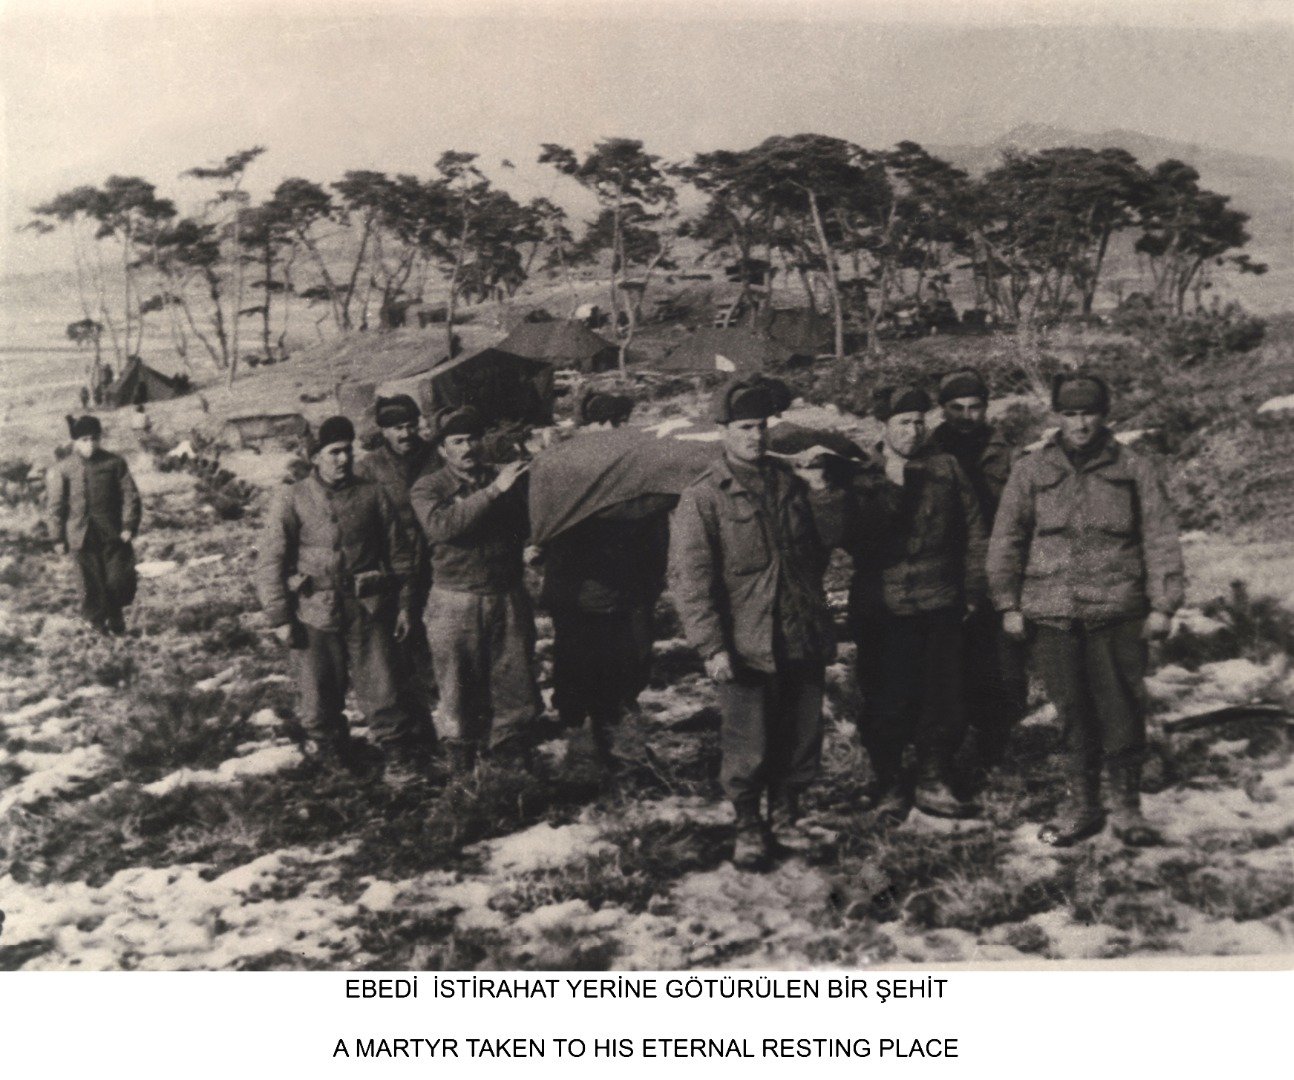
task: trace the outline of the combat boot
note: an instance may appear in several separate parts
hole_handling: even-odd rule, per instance
[[[477,757],[477,746],[474,742],[463,740],[455,739],[446,741],[447,754],[452,775],[461,778],[471,773],[475,768]]]
[[[1105,814],[1100,799],[1100,772],[1085,771],[1072,777],[1067,787],[1066,795],[1056,814],[1039,830],[1038,837],[1042,842],[1055,847],[1068,847],[1100,832],[1105,826]]]
[[[1163,842],[1163,837],[1159,830],[1143,815],[1140,803],[1140,789],[1141,769],[1139,764],[1121,764],[1111,766],[1109,771],[1114,805],[1110,818],[1111,829],[1115,836],[1128,846],[1139,847],[1155,846]]]
[[[769,835],[756,809],[738,809],[736,822],[732,863],[736,869],[757,872],[767,869],[769,862]]]
[[[961,799],[949,784],[946,778],[948,770],[933,763],[928,763],[922,766],[921,776],[914,793],[914,803],[916,808],[927,815],[946,818],[962,818],[972,816],[978,811],[976,806]]]

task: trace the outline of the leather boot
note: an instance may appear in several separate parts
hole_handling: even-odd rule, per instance
[[[1136,847],[1153,846],[1162,843],[1163,837],[1157,828],[1142,814],[1140,802],[1141,767],[1139,763],[1110,765],[1109,771],[1114,805],[1114,809],[1110,816],[1111,827],[1115,836],[1127,845]]]
[[[769,860],[768,832],[757,810],[738,807],[732,861],[735,869],[751,871],[761,871],[767,868]]]
[[[455,777],[462,777],[472,772],[475,766],[477,757],[477,746],[473,742],[461,740],[452,740],[446,742],[451,771]]]
[[[954,792],[947,779],[951,769],[939,761],[924,761],[921,766],[918,783],[913,794],[916,808],[927,815],[948,818],[962,818],[972,816],[978,811],[975,805],[964,801]]]
[[[1067,786],[1066,794],[1056,814],[1039,831],[1038,837],[1042,842],[1055,847],[1067,847],[1098,833],[1104,828],[1105,820],[1104,810],[1100,798],[1100,771],[1085,770],[1073,774]]]

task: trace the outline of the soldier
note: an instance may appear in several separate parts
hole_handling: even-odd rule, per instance
[[[610,766],[614,725],[635,705],[651,674],[654,607],[664,587],[668,553],[670,497],[645,496],[611,507],[579,523],[545,546],[542,603],[554,617],[553,702],[563,725],[573,729],[585,723],[601,763]],[[582,429],[612,428],[625,422],[633,409],[632,398],[595,393],[584,396],[577,411]]]
[[[924,418],[931,405],[927,392],[914,386],[881,390],[877,400],[877,415],[886,425],[878,457],[861,482],[869,538],[854,547],[854,575],[850,592],[850,618],[858,648],[857,672],[865,703],[859,731],[875,774],[871,795],[876,809],[887,816],[903,818],[912,802],[925,814],[962,817],[974,811],[955,794],[950,784],[953,756],[963,738],[962,669],[963,619],[984,602],[984,555],[987,540],[975,494],[956,460],[927,443]],[[911,801],[901,767],[906,746],[915,746],[918,781]]]
[[[1060,425],[1058,433],[1016,465],[1005,488],[990,544],[988,571],[993,600],[1003,617],[1004,631],[1019,640],[1032,636],[1032,657],[1065,731],[1067,793],[1058,813],[1038,834],[1045,843],[1065,847],[1100,831],[1106,822],[1100,792],[1102,764],[1107,766],[1115,807],[1110,819],[1116,836],[1130,845],[1154,844],[1160,837],[1140,811],[1140,778],[1145,745],[1145,702],[1143,681],[1147,665],[1147,641],[1165,636],[1183,596],[1183,562],[1173,515],[1161,481],[1151,463],[1120,445],[1106,425],[1111,399],[1105,382],[1091,375],[1066,374],[1053,381],[1052,404]]]
[[[529,466],[521,460],[493,469],[482,457],[483,422],[474,407],[443,410],[436,418],[436,441],[444,466],[419,478],[409,493],[414,513],[430,545],[432,581],[425,619],[440,695],[439,734],[448,741],[456,770],[469,769],[482,749],[525,759],[527,728],[543,708],[531,666],[535,645],[533,611],[523,583],[523,554],[529,530],[524,488],[517,483]]]
[[[277,495],[268,513],[260,544],[256,583],[258,595],[277,639],[294,650],[303,724],[323,756],[351,766],[358,763],[343,710],[348,687],[353,683],[361,708],[394,767],[419,769],[426,757],[425,735],[402,704],[394,672],[393,641],[403,641],[410,631],[413,588],[411,577],[412,553],[396,508],[380,485],[353,475],[354,426],[346,417],[336,415],[322,422],[311,444],[311,473]]]
[[[827,554],[816,533],[804,484],[767,457],[767,421],[790,402],[785,385],[756,377],[727,384],[715,397],[715,419],[723,428],[724,455],[683,492],[672,525],[670,551],[671,589],[689,642],[703,657],[707,674],[717,685],[722,715],[720,781],[737,814],[733,864],[742,869],[762,869],[770,856],[773,823],[793,825],[798,817],[800,796],[817,774],[823,732],[822,709],[825,664],[834,654],[833,626],[821,587]],[[769,824],[761,820],[761,800],[769,794]]]
[[[76,419],[67,417],[74,453],[51,467],[46,479],[50,533],[64,554],[74,553],[80,577],[82,615],[95,629],[104,634],[125,633],[123,610],[134,600],[137,586],[132,541],[140,527],[142,502],[124,459],[101,448],[102,425],[96,417],[86,415]]]
[[[980,784],[1003,757],[1011,730],[1026,711],[1028,684],[1024,646],[1002,632],[999,619],[990,604],[983,604],[965,621],[963,639],[963,697],[973,745],[972,764]],[[962,369],[946,375],[939,385],[938,398],[944,419],[931,433],[931,446],[954,457],[974,489],[986,533],[991,532],[998,505],[1015,457],[1014,448],[987,418],[989,390],[981,376],[972,369]]]
[[[436,697],[436,685],[423,615],[430,589],[430,559],[425,537],[414,515],[409,493],[414,482],[426,471],[439,467],[440,462],[433,447],[419,433],[421,412],[411,396],[401,394],[390,398],[378,397],[375,404],[376,421],[383,438],[383,444],[365,456],[356,466],[356,475],[380,485],[396,508],[413,550],[412,595],[409,633],[394,648],[394,661],[398,684],[406,697],[406,705],[414,722],[424,730],[429,741],[434,742],[432,715]]]

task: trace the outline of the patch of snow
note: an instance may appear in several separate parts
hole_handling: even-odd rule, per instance
[[[267,488],[277,487],[289,479],[293,465],[298,459],[298,455],[290,451],[268,450],[259,453],[251,450],[240,450],[221,456],[220,467],[227,469],[239,479],[258,487]]]
[[[226,784],[243,778],[268,775],[281,771],[298,763],[302,757],[300,750],[294,745],[276,745],[263,747],[244,756],[223,761],[217,768],[209,770],[196,770],[183,768],[143,787],[143,791],[151,795],[160,796],[185,786]]]
[[[600,831],[596,826],[579,824],[554,827],[545,822],[503,838],[483,842],[468,849],[485,855],[491,872],[519,874],[562,866],[581,858],[597,855],[614,849],[612,845],[600,839]]]
[[[1279,657],[1265,665],[1259,665],[1250,660],[1238,658],[1201,665],[1199,672],[1203,685],[1200,689],[1211,697],[1215,696],[1232,703],[1246,703],[1252,700],[1284,673],[1284,663]]]
[[[190,569],[213,564],[223,561],[226,557],[224,553],[215,553],[191,559],[186,563],[186,568]]]
[[[208,692],[222,687],[230,683],[237,677],[239,669],[237,665],[233,665],[208,678],[194,684],[194,689],[200,692]]]
[[[139,577],[146,579],[154,579],[168,575],[176,571],[179,567],[179,563],[171,560],[153,560],[140,562],[136,566],[136,571]]]
[[[99,746],[77,747],[59,755],[26,751],[13,755],[9,759],[30,772],[24,778],[0,795],[0,817],[16,806],[25,806],[63,793],[75,788],[104,769],[108,758]]]
[[[1197,609],[1185,608],[1176,613],[1173,618],[1171,632],[1174,636],[1187,631],[1199,637],[1211,637],[1227,629],[1227,625],[1219,620],[1207,616]]]
[[[1272,414],[1290,411],[1294,411],[1294,394],[1272,398],[1263,403],[1257,410],[1258,414]]]
[[[34,723],[57,712],[65,706],[65,702],[59,698],[51,696],[21,708],[1,718],[0,723],[6,726],[30,726]]]

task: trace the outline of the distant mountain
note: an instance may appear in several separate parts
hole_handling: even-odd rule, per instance
[[[1147,168],[1173,157],[1191,165],[1199,172],[1203,186],[1231,197],[1231,206],[1250,214],[1251,252],[1257,257],[1284,268],[1294,264],[1294,161],[1273,157],[1243,154],[1213,147],[1170,140],[1121,129],[1090,133],[1039,123],[1023,123],[988,144],[931,146],[927,149],[975,175],[997,166],[1005,149],[1032,151],[1061,146],[1074,146],[1098,149],[1117,146],[1130,152]]]

